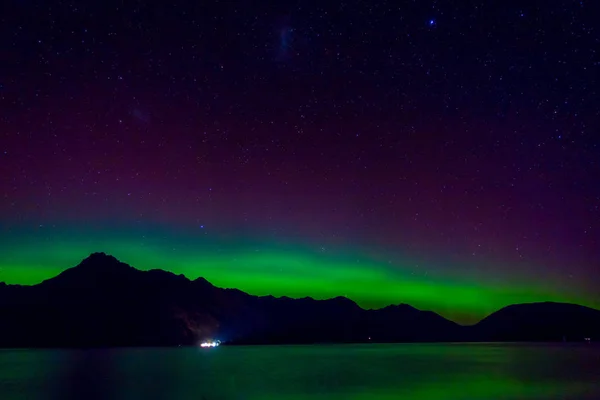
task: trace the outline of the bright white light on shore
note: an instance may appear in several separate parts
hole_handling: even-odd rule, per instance
[[[201,347],[205,348],[218,347],[220,343],[219,341],[207,341],[201,343],[200,346]]]

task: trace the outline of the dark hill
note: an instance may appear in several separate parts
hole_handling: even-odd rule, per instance
[[[280,298],[251,296],[239,290],[218,288],[201,278],[191,281],[185,277],[160,270],[140,271],[103,253],[94,253],[77,265],[53,278],[34,286],[0,285],[0,347],[60,347],[190,345],[204,339],[215,338],[234,343],[312,343],[453,341],[497,338],[501,340],[540,340],[556,339],[555,335],[540,334],[548,331],[531,324],[535,317],[551,325],[555,331],[576,338],[583,332],[594,336],[600,320],[599,311],[572,305],[552,304],[531,309],[531,305],[512,306],[495,313],[473,327],[462,327],[432,312],[420,311],[408,305],[389,306],[378,310],[365,310],[349,299],[342,297],[325,300]],[[563,333],[565,325],[571,327],[568,333]],[[548,308],[540,315],[540,307]]]
[[[585,337],[594,338],[600,338],[600,311],[579,305],[561,303],[545,302],[514,305],[508,306],[486,317],[473,327],[476,336],[482,340],[493,341],[560,341],[564,340],[571,341],[583,341]]]

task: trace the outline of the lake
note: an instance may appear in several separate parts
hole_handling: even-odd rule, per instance
[[[600,347],[588,345],[452,344],[395,344],[389,345],[275,346],[152,349],[68,350],[0,350],[0,396],[1,400],[78,399],[192,399],[196,400],[259,399],[295,400],[300,399],[418,399],[422,400],[441,399],[600,399]]]

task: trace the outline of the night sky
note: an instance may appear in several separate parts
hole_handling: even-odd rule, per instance
[[[594,1],[424,1],[217,1],[77,1],[6,0],[0,7],[0,282],[34,284],[76,264],[92,252],[102,250],[140,269],[161,268],[193,278],[203,276],[217,286],[238,288],[251,293],[323,298],[345,295],[367,309],[405,302],[463,322],[472,322],[507,304],[551,299],[600,307],[600,32]]]

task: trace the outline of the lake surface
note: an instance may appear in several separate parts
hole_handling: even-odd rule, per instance
[[[155,349],[71,350],[0,350],[0,396],[1,400],[78,399],[161,399],[176,400],[277,399],[286,400],[309,399],[418,399],[422,400],[439,399],[600,399],[600,347],[588,345],[428,344],[391,345],[275,346]]]

